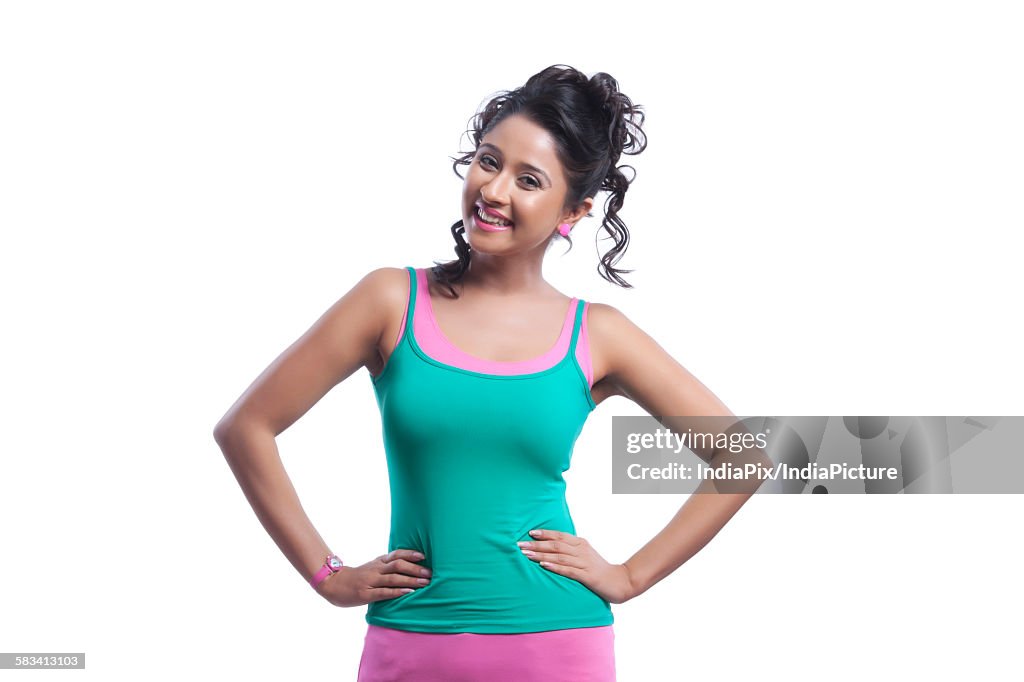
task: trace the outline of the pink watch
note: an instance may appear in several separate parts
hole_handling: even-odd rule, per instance
[[[325,562],[310,582],[313,588],[316,588],[326,577],[339,571],[344,566],[341,560],[335,554],[331,554],[326,557]]]

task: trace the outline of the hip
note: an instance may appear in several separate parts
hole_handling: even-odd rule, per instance
[[[543,631],[573,630],[612,625],[614,618],[610,604],[576,580],[554,573],[517,552],[509,559],[486,566],[434,564],[429,584],[393,599],[370,602],[367,611],[367,624],[403,631],[438,634],[522,634]]]

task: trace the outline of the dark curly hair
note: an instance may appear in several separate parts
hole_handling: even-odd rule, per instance
[[[636,170],[629,165],[615,166],[622,154],[637,155],[646,149],[647,140],[642,128],[645,117],[642,106],[633,104],[619,89],[617,80],[607,73],[599,72],[589,78],[577,69],[563,64],[555,64],[535,74],[521,88],[500,92],[469,120],[474,150],[453,158],[453,170],[458,177],[465,179],[458,171],[458,165],[470,165],[484,136],[508,116],[520,115],[546,130],[552,137],[569,186],[564,209],[576,206],[585,198],[593,197],[601,190],[611,193],[605,203],[605,216],[601,226],[615,242],[601,258],[597,268],[603,279],[626,288],[633,287],[619,275],[630,271],[613,267],[622,257],[629,241],[629,232],[619,216],[627,189],[636,176]],[[465,227],[461,219],[451,227],[458,259],[444,263],[435,262],[432,272],[437,281],[446,285],[453,296],[457,296],[452,285],[463,277],[469,266],[472,251],[464,237]],[[633,178],[627,179],[622,171],[625,167],[633,171]]]

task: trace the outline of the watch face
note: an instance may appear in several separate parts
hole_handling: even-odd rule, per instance
[[[336,571],[343,566],[342,562],[335,556],[331,556],[328,561],[328,564],[330,568]]]

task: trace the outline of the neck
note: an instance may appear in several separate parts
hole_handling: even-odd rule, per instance
[[[470,288],[484,292],[502,295],[537,294],[549,292],[552,287],[543,279],[543,259],[532,254],[524,254],[520,256],[496,256],[473,252],[469,267],[463,279],[464,283]]]

